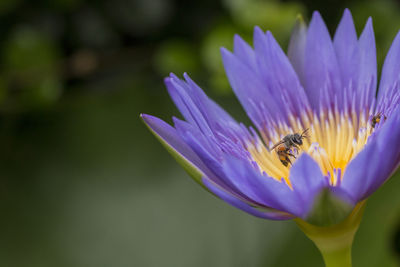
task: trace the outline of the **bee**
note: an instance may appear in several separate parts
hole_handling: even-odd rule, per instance
[[[388,118],[380,112],[379,113],[372,117],[371,122],[372,129],[373,128],[375,128],[376,124],[380,123],[380,122],[383,116],[384,120],[385,120]]]
[[[306,132],[309,130],[307,129],[300,134],[298,133],[286,135],[283,139],[274,145],[273,146],[270,150],[271,151],[275,149],[281,162],[284,166],[289,166],[287,165],[292,163],[291,162],[289,156],[296,158],[294,154],[290,152],[292,148],[296,148],[296,150],[299,150],[299,145],[300,147],[303,143],[303,139],[307,137]]]
[[[291,161],[289,157],[290,156],[294,158],[296,158],[295,155],[290,152],[290,149],[284,148],[286,147],[282,144],[276,148],[276,150],[277,154],[282,164],[286,167],[288,166],[288,164],[292,165]]]

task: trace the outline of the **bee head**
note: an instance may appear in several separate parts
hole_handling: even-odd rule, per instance
[[[293,142],[298,145],[302,145],[303,143],[302,138],[303,138],[300,134],[296,133],[295,133],[293,137]]]

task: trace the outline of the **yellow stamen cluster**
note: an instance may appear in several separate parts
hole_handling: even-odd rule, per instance
[[[356,154],[362,150],[366,143],[372,131],[372,127],[369,119],[369,112],[367,111],[358,114],[354,111],[342,113],[330,110],[317,115],[312,113],[304,114],[300,118],[290,117],[290,125],[283,124],[277,125],[273,131],[263,131],[261,134],[265,143],[260,141],[255,143],[250,143],[247,148],[253,159],[258,164],[260,171],[264,171],[270,176],[278,180],[284,179],[290,185],[289,175],[290,171],[290,165],[286,167],[282,164],[275,150],[270,151],[270,148],[288,134],[301,133],[306,129],[309,129],[307,133],[309,137],[303,139],[303,144],[298,151],[294,150],[297,159],[301,153],[307,153],[314,158],[319,165],[323,174],[329,177],[331,185],[335,185],[342,177],[347,165]],[[290,156],[290,160],[294,163],[295,159]]]

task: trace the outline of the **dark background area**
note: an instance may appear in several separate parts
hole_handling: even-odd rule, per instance
[[[311,0],[301,1],[221,0],[217,1],[139,0],[92,1],[76,0],[2,0],[0,4],[0,212],[0,266],[97,266],[322,266],[322,259],[314,246],[297,228],[293,222],[274,222],[254,218],[219,201],[194,183],[164,150],[139,119],[139,113],[150,113],[170,122],[171,115],[179,116],[163,85],[163,79],[170,71],[180,75],[186,71],[205,91],[240,120],[249,122],[227,84],[219,53],[219,47],[232,48],[233,33],[238,33],[250,42],[254,24],[271,30],[282,46],[286,47],[297,14],[301,13],[308,22],[313,10],[320,10],[332,34],[346,6],[351,8],[359,34],[368,16],[372,16],[376,35],[378,61],[380,67],[393,38],[400,27],[400,4],[396,1],[319,1]],[[353,254],[355,266],[399,266],[400,244],[400,177],[394,177],[368,201],[366,212],[355,241]]]

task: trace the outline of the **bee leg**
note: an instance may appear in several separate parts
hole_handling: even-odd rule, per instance
[[[289,152],[287,153],[290,157],[291,156],[296,159],[296,156],[293,154]]]

